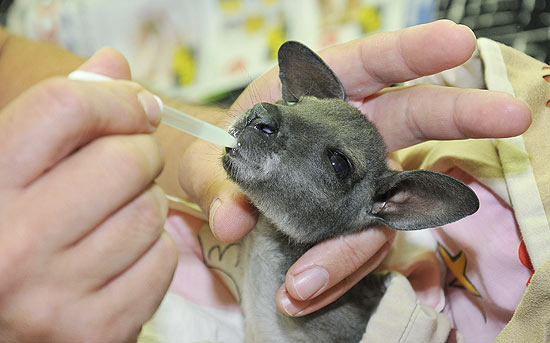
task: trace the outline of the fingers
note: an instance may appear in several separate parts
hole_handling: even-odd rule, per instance
[[[319,54],[340,79],[345,89],[347,97],[352,100],[366,97],[389,85],[406,81],[422,76],[434,74],[457,66],[465,62],[472,56],[476,46],[475,36],[469,28],[454,23],[448,20],[441,20],[434,22],[416,26],[393,32],[379,33],[344,44],[335,46],[319,52]],[[278,69],[274,68],[250,84],[246,91],[235,102],[233,109],[239,112],[260,101],[275,102],[281,98],[280,84],[278,78]]]
[[[106,47],[99,50],[88,60],[77,69],[80,70],[97,73],[103,75],[108,76],[113,79],[118,79],[131,80],[131,72],[128,63],[122,54],[113,48]]]
[[[75,149],[101,135],[131,133],[152,132],[160,120],[160,111],[153,97],[136,84],[129,82],[121,82],[97,85],[93,83],[76,82],[58,78],[43,82],[35,86],[7,106],[0,116],[0,148],[4,152],[0,158],[0,185],[17,186],[25,185]],[[130,78],[129,66],[123,56],[114,49],[104,47],[81,66],[80,70],[95,72],[115,78]]]
[[[80,280],[87,291],[98,288],[127,269],[143,256],[159,238],[162,232],[168,209],[168,205],[165,194],[159,186],[153,184],[150,188],[110,217],[92,232],[78,242],[71,246],[62,253],[63,257],[66,261],[64,272],[74,276],[74,280]]]
[[[152,132],[160,119],[160,110],[153,97],[136,84],[125,81],[111,82],[104,84],[71,81],[61,78],[55,78],[47,81],[36,86],[7,106],[0,116],[0,148],[4,152],[0,157],[0,186],[13,187],[21,187],[32,181],[60,160],[79,147],[100,136],[111,134],[148,133]]]
[[[475,50],[475,38],[469,28],[444,20],[392,32],[381,33],[321,51],[320,55],[335,72],[343,84],[350,102],[356,106],[374,122],[384,137],[390,151],[431,139],[453,139],[515,136],[524,132],[531,123],[531,114],[526,104],[506,94],[450,88],[421,86],[405,89],[384,91],[379,94],[374,94],[388,85],[443,71],[466,62]],[[281,96],[277,77],[277,70],[273,69],[252,83],[234,104],[233,109],[239,111],[250,106],[259,99],[266,101],[276,101]],[[426,44],[430,44],[430,48],[426,50]]]
[[[142,258],[117,278],[114,279],[100,290],[97,297],[98,303],[109,304],[113,307],[122,309],[123,313],[125,312],[134,314],[132,319],[140,324],[149,319],[159,305],[169,286],[177,264],[177,250],[173,242],[167,233],[163,233]],[[119,320],[123,318],[111,318],[114,320]],[[120,294],[128,295],[121,298]]]
[[[93,327],[100,327],[105,330],[101,332],[91,332],[88,338],[92,341],[135,341],[143,323],[150,319],[160,304],[170,284],[177,262],[177,251],[174,244],[168,234],[163,233],[142,258],[124,272],[86,299],[83,305],[92,318],[85,322],[79,320],[78,324],[88,325],[89,322],[94,323]],[[82,332],[88,332],[84,326]],[[109,309],[107,312],[104,308],[106,305]]]
[[[257,220],[257,213],[249,202],[248,198],[241,193],[236,185],[228,179],[226,172],[222,168],[220,160],[222,154],[219,148],[207,143],[197,141],[187,149],[183,157],[181,171],[179,175],[180,184],[185,193],[199,205],[204,213],[208,216],[210,228],[217,239],[226,242],[233,242],[241,239],[254,227]]]
[[[49,237],[48,242],[60,246],[72,244],[80,239],[83,235],[97,226],[113,213],[147,189],[156,176],[160,173],[163,165],[163,158],[157,140],[151,135],[128,135],[126,136],[110,136],[98,138],[61,162],[26,189],[24,196],[37,214],[28,219],[38,218],[47,219],[48,226],[44,226],[41,232],[44,237]],[[70,231],[57,231],[57,227],[71,227]],[[40,223],[29,223],[30,228]],[[45,243],[44,248],[48,248]]]
[[[390,89],[362,103],[353,103],[376,125],[391,151],[412,145],[424,141],[434,139],[447,139],[482,138],[489,137],[496,138],[514,136],[523,133],[529,126],[531,122],[531,115],[528,106],[522,101],[506,93],[494,92],[480,90],[421,85],[404,88]]]
[[[336,238],[316,245],[300,258],[288,271],[285,283],[278,292],[277,303],[282,312],[292,316],[301,316],[312,312],[323,307],[337,299],[362,278],[377,267],[389,250],[389,245],[396,232],[386,228],[374,227],[361,232]]]
[[[475,35],[467,26],[458,25],[448,20],[441,20],[435,22],[416,26],[393,32],[380,33],[339,46],[333,47],[321,52],[321,56],[340,78],[349,99],[364,98],[389,85],[406,81],[417,78],[421,76],[434,74],[459,65],[467,61],[472,55],[476,47]]]
[[[2,328],[2,332],[22,332],[20,328],[25,327],[47,340],[58,341],[76,325],[83,330],[72,331],[75,337],[66,341],[78,341],[88,333],[97,335],[99,341],[110,335],[100,328],[122,330],[112,336],[112,341],[125,341],[138,334],[142,323],[152,315],[169,285],[176,264],[176,252],[169,239],[161,234],[167,208],[163,193],[158,187],[150,185],[163,167],[163,158],[155,138],[151,135],[160,119],[160,110],[155,99],[140,86],[129,81],[117,81],[97,83],[55,78],[37,84],[1,110],[0,117],[0,180],[3,225],[2,230],[3,261],[0,265],[5,281],[2,289],[3,311],[12,322]],[[82,67],[92,71],[107,74],[112,77],[129,77],[126,62],[108,49]],[[22,339],[32,340],[24,331]],[[113,325],[116,320],[131,322]]]
[[[214,198],[208,210],[209,216],[209,225],[215,237],[224,242],[235,242],[241,239],[254,228],[258,216],[257,212],[250,203],[247,197],[243,194],[232,184],[224,184],[222,190],[213,194],[211,193],[206,195],[207,198]]]

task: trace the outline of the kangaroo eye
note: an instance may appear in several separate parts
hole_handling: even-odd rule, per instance
[[[327,157],[333,168],[337,177],[341,179],[345,179],[350,175],[351,169],[350,164],[346,156],[339,152],[331,150],[327,150]]]
[[[255,127],[256,129],[268,135],[270,135],[274,134],[278,132],[278,128],[274,125],[272,125],[264,123],[259,123],[255,125]]]

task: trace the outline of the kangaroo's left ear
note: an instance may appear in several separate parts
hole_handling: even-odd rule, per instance
[[[456,221],[476,212],[479,207],[479,201],[475,193],[467,186],[461,182],[444,174],[423,170],[414,170],[416,171],[396,172],[381,179],[373,203],[372,211],[370,215],[391,228],[399,230],[414,230],[437,227]]]
[[[301,96],[313,96],[320,99],[335,98],[345,100],[346,96],[342,85],[334,73],[317,54],[301,43],[294,41],[286,41],[280,48],[278,53],[279,75],[282,85],[282,90],[283,100],[287,102],[297,102]]]

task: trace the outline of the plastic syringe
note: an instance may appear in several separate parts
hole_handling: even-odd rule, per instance
[[[233,148],[237,146],[237,140],[226,131],[216,126],[180,111],[170,106],[164,105],[161,99],[157,96],[155,96],[161,110],[161,121],[165,124],[192,135],[196,137],[210,142],[217,145]],[[111,81],[111,78],[104,75],[91,72],[78,70],[69,74],[68,78],[73,80],[88,81]]]

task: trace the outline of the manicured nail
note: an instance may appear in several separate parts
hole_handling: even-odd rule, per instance
[[[318,267],[313,267],[302,272],[296,275],[289,276],[291,281],[298,296],[301,300],[305,300],[309,299],[314,296],[318,293],[325,288],[328,283],[329,279],[329,274],[325,269]]]
[[[160,99],[151,93],[147,91],[141,91],[138,95],[138,99],[143,107],[146,114],[151,124],[156,127],[159,123],[161,119],[161,111],[162,109]]]
[[[211,204],[209,212],[209,223],[211,231],[215,238],[218,239],[218,236],[217,238],[215,228],[214,224],[214,220],[215,214],[217,210],[221,205],[222,203],[220,199],[215,199]]]
[[[288,316],[295,316],[300,315],[303,311],[309,304],[309,302],[301,303],[291,299],[286,291],[285,290],[281,296],[280,295],[280,300],[281,306]]]

